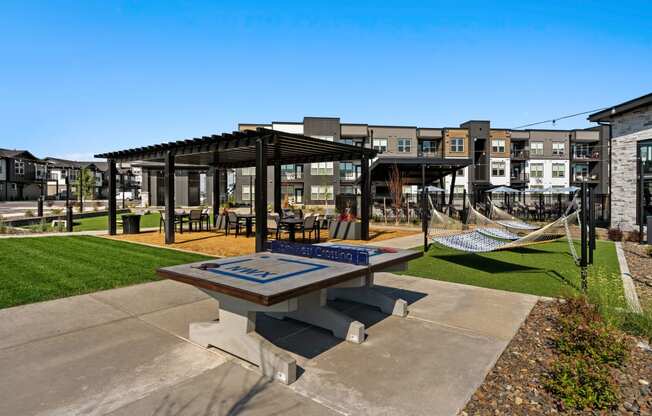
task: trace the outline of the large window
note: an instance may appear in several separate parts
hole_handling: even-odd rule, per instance
[[[642,160],[643,168],[642,174],[643,178],[642,188],[643,198],[642,204],[643,206],[643,216],[646,217],[652,215],[652,142],[644,142],[639,145],[640,156]],[[640,195],[637,191],[637,223],[641,215],[640,214],[640,207],[641,203],[640,199]],[[640,187],[640,179],[637,180]]]
[[[44,179],[45,173],[45,167],[44,165],[36,164],[35,167],[35,178],[38,179]]]
[[[15,170],[15,174],[19,176],[23,176],[25,172],[25,166],[24,161],[19,160],[15,160],[14,164]]]
[[[311,185],[311,200],[315,201],[318,200],[333,200],[333,185]]]
[[[505,162],[503,161],[493,161],[495,162],[491,162],[491,171],[492,176],[501,176],[499,177],[505,176]]]
[[[333,174],[333,162],[320,162],[318,163],[312,163],[311,166],[311,175],[316,176],[330,175],[331,177]]]
[[[358,186],[350,185],[342,185],[341,188],[341,194],[345,194],[350,195],[354,194],[359,195],[360,193],[360,189]]]
[[[398,138],[398,146],[397,148],[399,153],[407,153],[411,152],[411,139],[402,138]]]
[[[495,153],[504,153],[505,151],[505,140],[501,139],[496,139],[492,140],[492,152]]]
[[[530,152],[531,156],[542,156],[543,154],[543,142],[531,142],[530,145]]]
[[[573,176],[575,180],[584,180],[589,178],[589,168],[588,164],[584,163],[580,163],[578,164],[574,164],[573,167]]]
[[[552,166],[552,177],[555,178],[565,178],[565,164],[561,163],[553,163]]]
[[[565,143],[557,142],[553,143],[552,144],[552,154],[555,156],[561,156],[565,155]]]
[[[437,152],[437,147],[435,142],[431,140],[424,140],[420,142],[421,152],[424,154],[429,155],[433,154]]]
[[[241,175],[246,176],[255,176],[255,172],[256,168],[254,167],[248,167],[246,168],[242,168],[241,171]]]
[[[591,156],[591,152],[590,147],[588,143],[577,143],[573,145],[573,158],[588,158]]]
[[[282,180],[294,180],[301,179],[303,175],[303,165],[288,164],[290,165],[281,165],[281,174]]]
[[[541,163],[531,163],[530,166],[530,177],[533,178],[543,178],[544,174],[544,165]]]
[[[357,163],[347,162],[340,162],[340,179],[345,180],[355,180],[360,176],[361,172],[361,165]]]
[[[387,139],[385,138],[381,138],[379,139],[373,139],[373,149],[378,151],[381,152],[386,152],[387,150]]]
[[[242,185],[242,200],[244,201],[248,201],[248,202],[253,200],[255,191],[255,185]]]
[[[453,152],[463,152],[464,150],[464,139],[462,138],[452,138],[450,141],[450,151]]]

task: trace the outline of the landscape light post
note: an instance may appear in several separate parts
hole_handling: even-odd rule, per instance
[[[587,185],[586,181],[582,181],[581,188],[581,225],[580,223],[581,231],[581,257],[580,261],[581,275],[581,289],[586,294],[588,285],[587,281],[587,220],[589,217],[588,212],[588,204]]]
[[[70,194],[71,190],[70,181],[70,167],[65,172],[66,199],[66,232],[73,232],[73,216],[72,207],[70,201]]]

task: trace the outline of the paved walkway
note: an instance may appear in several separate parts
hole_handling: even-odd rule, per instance
[[[341,302],[332,304],[367,325],[368,340],[359,345],[342,342],[325,331],[290,320],[280,321],[258,316],[257,331],[295,356],[300,366],[299,379],[290,386],[267,382],[249,365],[218,350],[201,348],[187,340],[189,322],[210,320],[218,318],[217,303],[193,287],[172,281],[161,281],[69,298],[0,310],[0,407],[1,415],[272,415],[453,415],[462,408],[491,368],[535,303],[537,297],[390,274],[378,274],[376,281],[388,291],[410,302],[410,317],[403,319],[385,315],[372,308]]]

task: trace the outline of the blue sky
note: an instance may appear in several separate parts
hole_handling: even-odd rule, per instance
[[[31,149],[36,155],[86,158],[95,153],[233,130],[239,122],[260,122],[276,120],[299,120],[305,115],[339,116],[345,122],[431,126],[454,126],[469,119],[490,119],[494,127],[511,127],[614,104],[652,91],[652,7],[649,2],[489,1],[465,2],[353,1],[349,2],[145,1],[4,1],[0,2],[0,147]],[[558,128],[587,127],[585,116],[556,124]]]

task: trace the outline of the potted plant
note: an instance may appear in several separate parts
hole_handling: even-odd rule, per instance
[[[350,240],[358,240],[362,239],[361,226],[361,222],[357,221],[356,216],[350,212],[350,208],[347,207],[344,212],[339,214],[336,219],[337,220],[331,222],[329,230],[329,234],[330,238]]]

